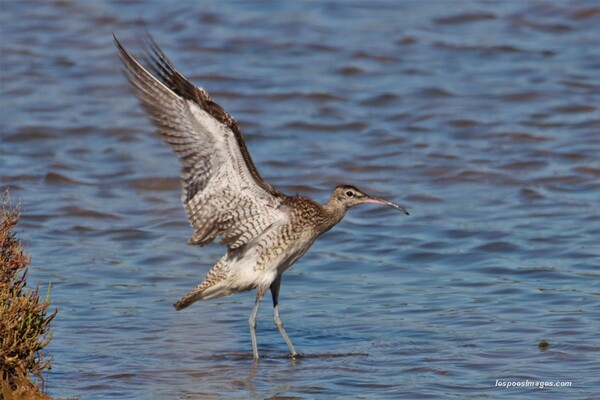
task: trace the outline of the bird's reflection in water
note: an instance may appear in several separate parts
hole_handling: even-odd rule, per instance
[[[327,389],[313,385],[293,385],[285,384],[282,378],[302,373],[301,369],[319,360],[359,357],[368,357],[368,353],[328,353],[308,354],[300,358],[293,358],[281,351],[267,351],[260,357],[260,362],[254,359],[251,353],[229,353],[213,354],[203,357],[203,361],[212,365],[209,371],[205,368],[201,370],[189,370],[181,372],[196,379],[205,379],[212,380],[217,375],[221,377],[226,376],[230,378],[219,388],[234,391],[240,391],[247,394],[256,399],[273,398],[293,399],[298,398],[290,393],[313,393],[317,395]],[[182,388],[181,397],[188,398],[203,398],[210,393],[196,393],[191,396]]]

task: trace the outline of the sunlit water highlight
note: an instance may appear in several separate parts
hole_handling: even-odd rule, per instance
[[[55,336],[49,350],[56,359],[46,381],[50,395],[83,399],[250,398],[499,398],[506,393],[524,398],[540,394],[531,388],[498,389],[496,381],[572,381],[571,388],[546,388],[544,398],[592,398],[599,392],[600,348],[600,201],[600,9],[597,2],[387,2],[169,2],[2,2],[1,185],[23,202],[23,225],[34,261],[30,273],[31,282],[52,283],[52,301],[61,310],[53,323]],[[253,366],[247,320],[255,296],[251,293],[201,303],[177,314],[171,304],[196,284],[225,250],[216,244],[201,249],[184,244],[191,232],[179,203],[178,161],[153,132],[120,73],[111,33],[116,32],[130,48],[136,49],[135,36],[144,32],[142,19],[174,62],[239,120],[260,173],[283,192],[304,194],[325,202],[333,186],[344,181],[407,206],[410,217],[373,205],[354,210],[284,276],[281,297],[282,317],[295,346],[308,357],[297,361],[285,359],[287,348],[272,323],[268,298],[259,313],[258,338],[263,361]],[[549,342],[549,348],[537,347],[541,339]]]

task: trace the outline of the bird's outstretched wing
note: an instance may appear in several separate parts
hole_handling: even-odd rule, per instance
[[[279,208],[284,196],[263,180],[257,171],[247,149],[241,132],[236,122],[222,107],[215,103],[204,89],[195,86],[184,77],[164,54],[152,38],[148,37],[147,53],[143,65],[126,50],[118,40],[114,37],[126,75],[142,105],[161,136],[174,150],[181,159],[182,200],[188,216],[195,231],[188,242],[192,244],[205,245],[220,236],[230,249],[239,248],[258,236],[274,223],[287,217],[286,212]]]

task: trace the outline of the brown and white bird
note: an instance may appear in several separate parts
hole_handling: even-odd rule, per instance
[[[322,205],[306,197],[284,195],[262,179],[254,165],[237,122],[202,89],[194,85],[184,77],[164,54],[149,35],[143,64],[131,55],[114,36],[125,74],[159,134],[174,149],[181,161],[182,201],[194,231],[188,243],[195,245],[206,245],[219,236],[227,246],[227,252],[207,274],[201,283],[175,303],[174,308],[180,310],[199,300],[210,299],[250,290],[257,289],[256,301],[249,319],[254,360],[259,358],[256,336],[256,318],[260,302],[267,291],[271,291],[274,309],[274,322],[289,348],[292,357],[300,357],[285,331],[279,315],[278,296],[283,272],[304,255],[316,239],[339,222],[350,207],[366,203],[374,203],[392,207],[406,214],[406,210],[395,203],[367,195],[352,185],[340,185],[334,189],[327,204]]]

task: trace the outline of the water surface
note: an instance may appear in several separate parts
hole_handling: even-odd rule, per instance
[[[29,280],[52,285],[52,303],[61,310],[53,322],[54,338],[48,349],[56,360],[46,379],[52,396],[86,399],[315,398],[498,398],[506,393],[522,398],[539,396],[539,388],[496,388],[496,381],[572,381],[572,388],[544,388],[545,398],[592,399],[600,386],[600,245],[600,8],[597,2],[431,2],[390,0],[369,2],[126,2],[4,1],[1,6],[1,183],[23,202],[23,230],[33,257]],[[308,357],[295,361],[286,359],[287,349],[272,322],[269,298],[262,305],[258,323],[259,350],[267,357],[253,366],[247,321],[254,299],[254,292],[203,302],[177,314],[171,303],[197,284],[225,250],[217,244],[201,248],[185,245],[191,231],[179,201],[178,161],[155,135],[122,76],[111,34],[115,33],[134,51],[145,24],[182,72],[204,88],[239,121],[260,173],[278,189],[326,201],[332,186],[345,182],[407,206],[411,217],[371,205],[355,209],[284,276],[280,300],[283,320],[296,347]],[[541,339],[549,342],[549,348],[537,347]]]

